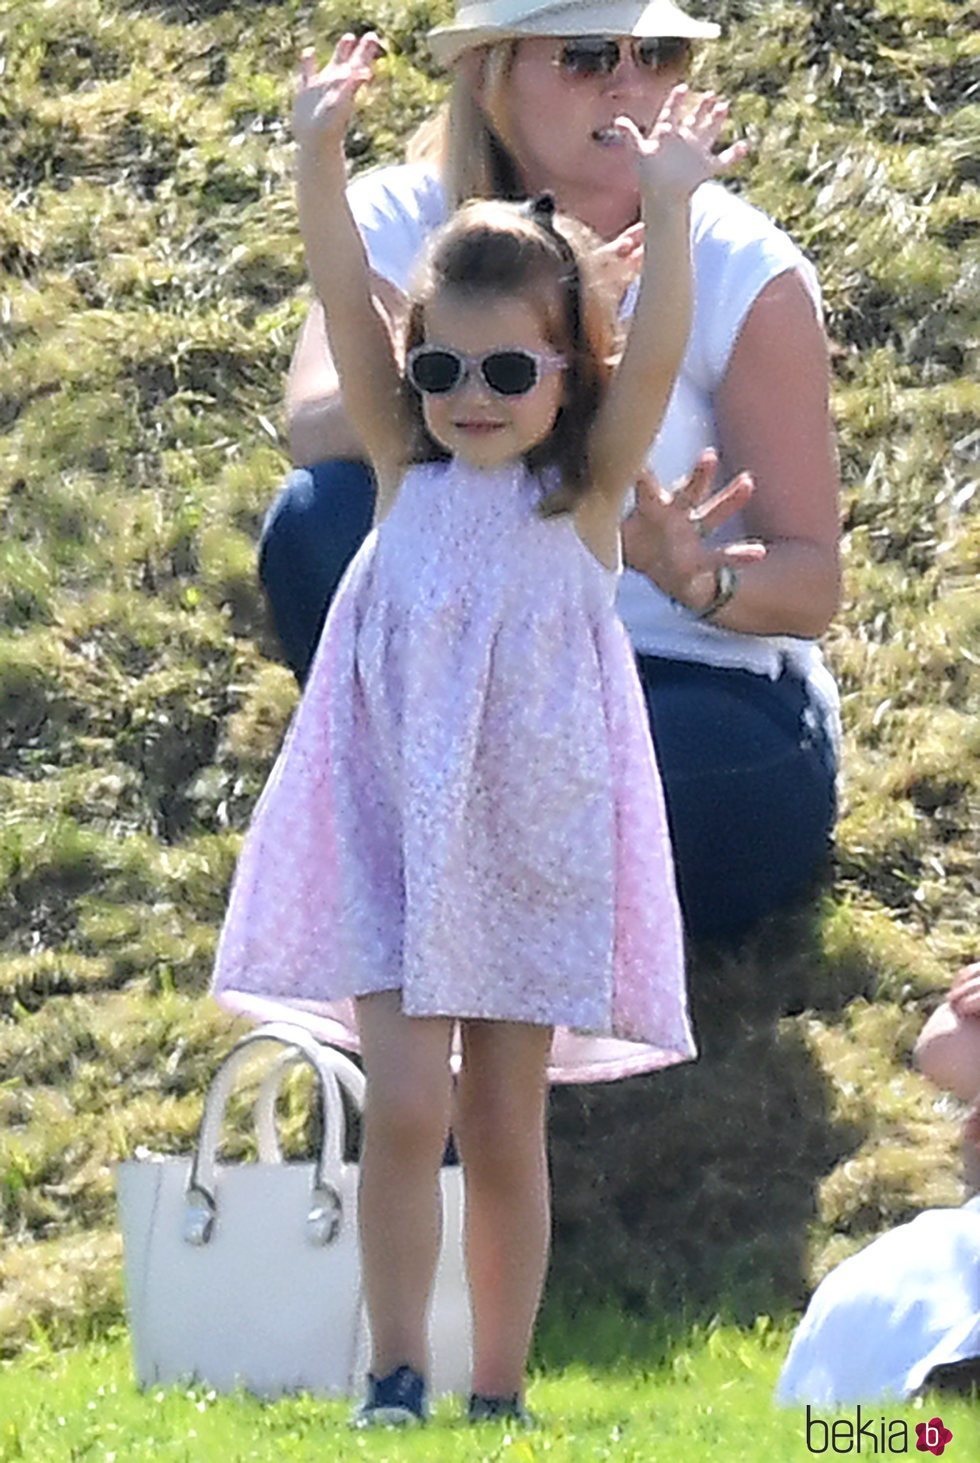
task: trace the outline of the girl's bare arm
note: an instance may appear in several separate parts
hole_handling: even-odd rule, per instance
[[[692,292],[689,227],[689,198],[695,188],[744,154],[744,146],[739,143],[717,158],[710,151],[727,116],[727,105],[712,95],[703,96],[691,115],[685,115],[690,104],[688,89],[681,85],[670,94],[649,138],[644,138],[628,118],[618,118],[616,123],[636,158],[644,218],[644,257],[638,297],[623,356],[592,429],[589,445],[590,477],[596,491],[617,515],[662,422],[683,356],[690,325]]]
[[[689,96],[686,87],[678,86],[669,96],[650,136],[645,139],[628,117],[617,118],[616,124],[634,155],[641,194],[645,240],[639,292],[623,355],[592,428],[588,446],[590,479],[594,493],[617,514],[662,420],[681,362],[691,317],[691,273],[689,231],[689,197],[695,186],[714,171],[708,164],[709,124],[714,118],[715,98],[704,98],[691,119],[684,118]],[[709,140],[721,126],[721,114]]]
[[[342,37],[328,66],[317,74],[311,55],[305,56],[293,127],[298,141],[297,184],[300,223],[312,282],[321,303],[349,423],[374,465],[378,478],[380,512],[397,485],[408,450],[410,428],[388,322],[372,296],[372,278],[366,253],[347,200],[343,140],[358,89],[371,75],[371,63],[380,48],[376,37],[368,35],[356,40],[351,36]]]

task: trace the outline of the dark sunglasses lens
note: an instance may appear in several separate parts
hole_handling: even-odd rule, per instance
[[[676,64],[686,56],[688,49],[688,42],[682,37],[664,37],[644,40],[638,43],[636,54],[640,64],[651,69],[656,69]]]
[[[421,353],[414,357],[410,363],[409,374],[412,384],[420,391],[427,394],[445,394],[453,390],[458,383],[462,372],[462,365],[458,358],[446,351],[430,350]]]
[[[481,368],[488,386],[497,393],[506,396],[521,395],[531,390],[536,383],[538,374],[536,361],[532,356],[522,351],[508,351],[494,353],[486,357]]]
[[[584,38],[564,43],[560,53],[560,65],[565,72],[575,77],[591,77],[612,74],[619,60],[619,46],[616,41],[599,38]]]

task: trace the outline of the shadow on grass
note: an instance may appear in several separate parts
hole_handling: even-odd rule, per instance
[[[615,1345],[668,1355],[673,1339],[715,1318],[745,1324],[759,1315],[783,1318],[807,1297],[807,1234],[816,1215],[816,1186],[863,1138],[862,1132],[834,1121],[828,1080],[813,1059],[798,1025],[778,1018],[811,1006],[837,1011],[857,994],[853,972],[831,968],[821,951],[819,910],[813,907],[771,920],[734,952],[699,948],[690,953],[689,978],[700,1060],[662,1073],[617,1083],[553,1089],[551,1109],[551,1152],[554,1221],[551,1269],[537,1348],[538,1361],[546,1367],[576,1359],[609,1366]],[[576,1326],[575,1317],[600,1308],[619,1317],[619,1327]]]

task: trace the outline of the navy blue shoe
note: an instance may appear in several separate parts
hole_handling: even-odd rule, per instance
[[[367,1398],[351,1419],[351,1426],[358,1428],[377,1426],[411,1426],[426,1422],[427,1417],[425,1396],[426,1386],[423,1376],[404,1363],[382,1379],[369,1372]]]
[[[468,1422],[474,1423],[499,1421],[515,1423],[523,1429],[531,1430],[539,1426],[537,1418],[526,1409],[516,1393],[509,1396],[492,1396],[474,1393],[470,1395],[468,1407]]]

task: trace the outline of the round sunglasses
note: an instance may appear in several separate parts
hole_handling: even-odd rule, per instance
[[[639,68],[654,71],[674,65],[687,57],[691,43],[684,37],[628,38],[621,40],[597,36],[572,38],[563,42],[555,58],[554,64],[562,74],[574,79],[605,78],[613,74],[622,58],[624,44],[628,48],[634,62]]]
[[[491,351],[481,356],[468,356],[452,348],[422,344],[409,351],[406,361],[406,375],[415,389],[426,395],[445,395],[457,390],[475,369],[485,384],[496,395],[507,397],[523,396],[533,390],[542,376],[563,370],[567,366],[564,357],[518,348]]]

